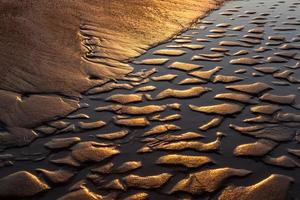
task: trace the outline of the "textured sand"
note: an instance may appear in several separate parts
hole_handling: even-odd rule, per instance
[[[141,1],[137,0],[121,1],[114,0],[74,1],[69,0],[53,1],[42,0],[36,1],[2,0],[0,6],[0,69],[1,73],[0,82],[0,90],[15,92],[15,96],[22,95],[29,96],[33,94],[50,95],[61,95],[69,97],[79,97],[82,92],[98,83],[95,78],[103,77],[118,78],[132,71],[132,67],[125,62],[130,59],[144,53],[146,49],[168,38],[187,27],[196,19],[204,15],[210,10],[217,8],[222,0],[151,0]],[[15,103],[9,99],[2,100],[8,104]],[[26,103],[27,109],[37,106]],[[53,109],[64,110],[61,105]],[[9,114],[2,111],[1,115]]]

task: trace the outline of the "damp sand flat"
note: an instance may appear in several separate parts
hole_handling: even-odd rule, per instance
[[[38,112],[42,112],[50,118],[65,115],[64,111],[54,114],[42,108],[46,103],[39,100],[40,108],[25,100],[19,101],[19,95],[35,98],[34,94],[45,95],[52,104],[53,109],[60,110],[65,110],[64,104],[69,104],[65,98],[52,98],[47,95],[74,98],[78,99],[81,92],[101,83],[97,78],[120,78],[134,69],[126,61],[143,53],[150,47],[169,38],[190,25],[196,19],[204,15],[209,11],[218,7],[222,1],[218,0],[199,1],[193,0],[183,2],[178,0],[160,1],[156,0],[140,1],[72,1],[66,0],[57,2],[47,1],[15,1],[2,1],[0,5],[1,21],[0,38],[0,69],[1,73],[0,84],[1,93],[12,92],[1,96],[1,103],[4,107],[8,104],[34,109]],[[0,121],[9,126],[21,126],[17,124],[7,122],[8,115],[14,115],[14,108],[1,109]],[[40,118],[39,122],[46,121]]]
[[[28,199],[74,199],[81,197],[85,199],[248,199],[266,199],[270,200],[295,199],[299,198],[299,120],[299,43],[299,1],[289,1],[255,0],[253,1],[232,1],[225,4],[220,10],[213,12],[188,30],[166,43],[149,50],[143,55],[135,59],[130,63],[135,70],[117,82],[111,81],[98,86],[85,93],[80,103],[80,109],[64,118],[46,123],[29,131],[10,129],[10,134],[4,131],[1,135],[5,142],[1,156],[2,170],[0,172],[1,196],[29,196]],[[25,190],[16,190],[12,187],[3,187],[9,183],[16,185],[25,181],[29,183]],[[201,45],[201,48],[188,48],[192,45]],[[191,59],[196,56],[201,59]]]

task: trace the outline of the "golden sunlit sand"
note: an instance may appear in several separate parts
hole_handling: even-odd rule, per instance
[[[14,96],[26,94],[55,94],[78,98],[80,93],[100,83],[93,78],[119,78],[129,73],[133,68],[126,61],[145,53],[147,49],[171,37],[191,25],[197,18],[201,17],[211,10],[217,8],[223,0],[193,0],[185,1],[173,0],[161,1],[157,0],[137,1],[106,1],[102,0],[92,1],[73,1],[65,0],[57,2],[51,1],[39,1],[37,2],[12,0],[14,1],[2,1],[0,5],[1,15],[0,53],[1,59],[0,71],[1,71],[0,90],[15,92]],[[1,102],[14,103],[10,99],[6,98]],[[60,110],[65,108],[57,105],[54,109]],[[46,112],[41,108],[38,112]],[[1,115],[6,115],[6,112],[1,112]],[[45,113],[52,117],[51,113]],[[40,118],[40,122],[45,121]]]
[[[176,199],[288,200],[299,199],[300,137],[300,105],[299,101],[300,79],[300,67],[299,0],[242,0],[236,1],[196,0],[181,1],[177,0],[116,1],[92,0],[31,1],[3,0],[0,7],[0,200],[85,200]]]

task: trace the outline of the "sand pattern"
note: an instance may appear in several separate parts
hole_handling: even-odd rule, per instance
[[[21,135],[19,130],[2,131],[0,137],[0,142],[4,144],[0,157],[0,193],[0,197],[35,199],[47,200],[54,199],[66,200],[87,199],[228,199],[255,200],[260,199],[275,200],[298,199],[300,186],[299,166],[300,144],[300,110],[299,100],[300,68],[299,1],[244,0],[228,2],[219,10],[200,20],[187,31],[176,36],[168,42],[149,50],[143,55],[135,59],[131,63],[135,70],[121,79],[104,81],[86,92],[80,102],[76,111],[64,118],[50,121],[32,130],[26,128]],[[19,186],[22,181],[27,185],[17,190],[6,183]]]

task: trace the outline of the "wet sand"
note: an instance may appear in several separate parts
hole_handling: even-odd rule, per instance
[[[28,97],[38,94],[44,96],[53,102],[53,109],[62,110],[58,116],[65,115],[65,108],[59,101],[69,102],[65,98],[79,99],[81,93],[94,86],[102,83],[101,79],[119,78],[129,73],[133,69],[127,61],[143,53],[149,48],[169,38],[192,24],[194,20],[204,15],[209,11],[218,7],[222,1],[218,0],[199,1],[193,0],[183,2],[178,0],[162,1],[153,0],[145,1],[106,1],[102,0],[94,1],[72,1],[66,0],[57,2],[47,1],[5,1],[1,2],[0,9],[1,13],[0,46],[0,55],[1,59],[0,68],[1,73],[0,84],[0,90],[14,92],[15,100],[1,96],[3,102],[10,104],[20,104],[29,109],[37,109],[37,105],[29,104],[24,97],[23,101],[16,100],[18,95]],[[58,117],[40,108],[47,105],[42,105],[37,112],[42,112],[50,118]],[[6,118],[14,112],[8,114],[5,110],[1,114],[1,118]],[[1,120],[7,126],[19,126],[19,124],[8,124]],[[51,96],[58,96],[64,99],[53,98]],[[42,117],[38,124],[44,121]]]
[[[188,30],[166,43],[151,49],[129,63],[136,70],[117,82],[110,81],[87,91],[80,102],[81,108],[62,119],[44,124],[33,130],[38,134],[27,138],[30,145],[23,147],[11,147],[4,150],[1,159],[3,167],[0,173],[0,185],[10,182],[16,184],[21,180],[31,182],[31,187],[19,195],[26,193],[29,197],[24,199],[74,199],[81,197],[85,199],[260,199],[276,200],[298,199],[300,186],[299,181],[299,86],[300,82],[299,63],[299,1],[290,1],[255,0],[251,1],[232,1],[227,3],[219,10],[213,12]],[[7,187],[6,192],[7,196],[17,195],[13,188]],[[30,175],[19,171],[26,170]]]

